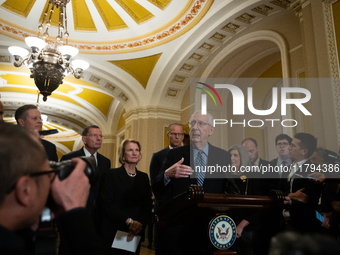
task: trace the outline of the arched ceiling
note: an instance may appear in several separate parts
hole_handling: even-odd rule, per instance
[[[67,127],[79,129],[89,124],[97,124],[103,129],[103,133],[112,134],[116,129],[122,112],[150,106],[179,110],[191,77],[200,77],[205,70],[229,44],[241,38],[244,34],[260,28],[269,29],[268,25],[271,20],[278,19],[285,14],[295,18],[293,11],[288,8],[291,1],[283,0],[127,0],[71,0],[67,7],[68,30],[70,34],[69,44],[78,48],[81,53],[74,58],[87,60],[91,65],[80,80],[67,76],[62,84],[45,103],[40,100],[40,110],[49,116],[49,121],[54,121]],[[25,67],[15,68],[12,64],[13,60],[7,50],[8,46],[16,45],[27,48],[24,42],[24,37],[37,35],[37,29],[48,0],[0,0],[0,94],[5,106],[5,114],[10,116],[20,104],[37,102],[37,94],[33,80],[29,78],[29,72]],[[267,49],[267,55],[256,54],[252,60],[254,62],[271,54],[276,54],[275,58],[279,59],[279,48],[273,43],[259,44],[247,45],[248,51],[254,49],[258,53],[263,49]],[[56,30],[54,26],[50,30],[51,36],[56,34]],[[53,15],[52,21],[56,21],[57,10]],[[225,59],[220,63],[226,63],[230,60]],[[244,69],[249,68],[245,62]],[[220,67],[219,75],[223,75]]]

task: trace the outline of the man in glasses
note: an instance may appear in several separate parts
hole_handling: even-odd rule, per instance
[[[16,110],[15,114],[15,118],[17,122],[17,124],[27,129],[28,130],[38,138],[40,138],[40,134],[39,133],[42,129],[43,124],[41,116],[41,113],[36,105],[23,105]],[[42,139],[40,139],[40,141],[44,147],[49,160],[52,161],[58,162],[58,157],[56,151],[56,146],[52,143],[46,140]]]
[[[284,166],[288,167],[292,164],[292,160],[289,157],[289,146],[291,145],[292,139],[291,137],[286,134],[279,134],[275,139],[276,150],[278,154],[278,157],[270,161],[270,164],[273,166],[284,167]],[[281,178],[283,173],[280,170],[279,174],[280,179]]]
[[[200,111],[196,111],[191,117],[190,122],[190,145],[177,148],[169,151],[157,179],[154,183],[153,190],[156,196],[162,197],[165,202],[188,190],[191,184],[202,186],[205,193],[224,193],[232,180],[229,173],[215,173],[211,174],[207,171],[200,171],[206,169],[210,166],[228,167],[231,163],[231,155],[226,151],[212,145],[208,142],[209,138],[214,132],[213,121],[213,117],[208,113],[204,116]],[[190,243],[200,243],[201,234],[199,234],[201,229],[196,229],[201,226],[197,221],[195,224],[185,223],[176,223],[166,227],[165,236],[162,240],[162,246],[167,248],[161,254],[196,254],[196,248],[198,253],[200,245],[190,245]]]
[[[103,248],[95,232],[85,206],[90,186],[88,178],[84,173],[86,163],[80,159],[74,159],[75,168],[72,172],[65,180],[61,181],[50,168],[45,151],[36,137],[20,126],[2,122],[0,125],[0,246],[1,254],[35,254],[35,246],[37,239],[33,230],[33,226],[37,226],[42,212],[45,207],[49,193],[50,193],[56,206],[55,216],[59,216],[60,221],[67,227],[67,232],[70,239],[70,248],[73,254],[104,254]]]
[[[173,123],[168,126],[167,135],[170,145],[163,149],[153,154],[150,164],[150,173],[151,183],[155,182],[156,178],[160,171],[163,163],[169,151],[172,149],[182,146],[182,142],[184,138],[183,126],[181,124],[177,123]],[[159,206],[160,201],[156,198],[155,205],[155,210],[157,210]]]
[[[155,182],[156,178],[159,173],[161,169],[161,167],[166,157],[166,156],[170,150],[181,146],[184,138],[183,126],[181,124],[177,123],[172,123],[168,126],[167,131],[167,137],[169,141],[170,145],[163,149],[153,154],[150,164],[150,175],[151,183]],[[161,231],[157,231],[155,236],[156,242],[156,254],[161,254],[161,248],[159,245],[162,243],[157,240],[162,237],[160,236],[162,235]],[[154,209],[156,213],[158,209],[162,203],[160,197],[156,197],[155,200]],[[152,242],[153,241],[149,240],[149,247]]]
[[[92,157],[96,160],[96,164],[98,168],[98,177],[95,185],[91,188],[89,197],[86,208],[90,209],[91,214],[93,214],[94,206],[94,200],[98,189],[99,181],[101,175],[105,170],[110,169],[111,165],[111,161],[107,158],[98,152],[102,145],[103,138],[101,129],[97,125],[92,125],[86,127],[83,131],[82,136],[82,140],[85,146],[76,151],[67,154],[61,157],[61,161],[68,160],[73,158],[85,156]]]

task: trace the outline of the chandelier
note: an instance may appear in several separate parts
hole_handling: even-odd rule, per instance
[[[68,40],[69,34],[67,30],[67,24],[66,5],[71,0],[50,0],[43,16],[42,22],[38,27],[38,33],[37,37],[26,37],[25,40],[27,46],[31,48],[31,52],[23,48],[15,46],[8,47],[9,52],[15,57],[14,66],[19,67],[24,63],[31,70],[30,78],[34,78],[35,83],[39,90],[39,93],[43,95],[43,101],[46,101],[48,96],[63,83],[64,75],[73,74],[78,80],[82,75],[83,71],[87,69],[89,65],[86,61],[80,60],[73,60],[71,64],[71,58],[78,54],[78,49],[68,45]],[[48,31],[51,25],[51,20],[54,10],[59,8],[59,15],[58,30],[56,38],[53,40],[48,40],[49,35]]]

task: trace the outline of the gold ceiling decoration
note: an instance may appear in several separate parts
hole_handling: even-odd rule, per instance
[[[162,54],[160,54],[162,53],[150,56],[136,59],[123,60],[115,61],[108,61],[111,63],[119,67],[127,72],[135,78],[143,87],[145,89],[152,72],[159,59]]]
[[[197,24],[204,16],[210,8],[214,1],[212,0],[187,0],[186,5],[176,13],[171,20],[157,28],[144,34],[128,38],[123,38],[116,40],[109,40],[115,37],[114,34],[108,34],[108,41],[94,41],[95,35],[90,36],[91,40],[69,40],[71,46],[78,48],[82,54],[117,54],[140,51],[156,47],[169,42],[177,38],[187,32]],[[75,31],[87,31],[96,33],[97,29],[92,14],[93,10],[89,8],[84,0],[72,0],[72,12],[73,16],[67,18],[73,18]],[[91,0],[108,31],[129,29],[123,20],[119,16],[118,10],[115,10],[108,0]],[[114,2],[120,5],[123,10],[140,26],[154,18],[154,15],[148,10],[133,0],[118,0]],[[5,35],[22,41],[28,36],[34,35],[35,31],[19,26],[7,20],[0,18],[0,33]],[[6,0],[1,6],[6,9],[22,16],[26,15],[38,0],[21,0],[19,5],[17,0]],[[147,0],[152,4],[161,9],[166,13],[167,9],[165,7],[172,3],[170,0]],[[56,22],[58,13],[54,12],[52,21]]]

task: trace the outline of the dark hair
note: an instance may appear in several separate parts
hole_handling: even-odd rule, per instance
[[[139,142],[139,141],[131,139],[125,139],[121,144],[118,150],[119,160],[120,163],[123,164],[125,163],[125,160],[124,155],[125,149],[127,145],[127,144],[132,143],[138,144],[137,145],[138,147],[140,152],[140,156],[139,160],[140,160],[142,156],[141,151],[141,146]]]
[[[277,145],[278,141],[281,140],[287,140],[289,144],[290,145],[292,141],[292,138],[286,134],[279,134],[275,139],[275,145]]]
[[[316,150],[317,146],[317,140],[313,135],[306,133],[298,133],[293,137],[295,138],[299,140],[300,140],[299,146],[303,149],[307,149],[308,150],[307,157],[305,158],[309,158],[313,153]]]
[[[38,109],[38,107],[34,105],[30,104],[26,105],[24,105],[18,108],[15,112],[15,118],[17,122],[17,124],[19,124],[18,120],[20,119],[24,119],[25,120],[28,114],[27,113],[28,110],[34,109]]]
[[[18,180],[22,176],[37,170],[47,159],[46,153],[44,148],[37,139],[31,133],[21,126],[3,122],[0,122],[0,205],[2,204],[6,195],[10,189]]]
[[[242,146],[244,142],[248,141],[252,141],[255,145],[255,147],[258,147],[257,141],[255,139],[251,138],[245,138],[241,143]]]
[[[96,125],[89,125],[91,126],[87,126],[84,130],[83,129],[82,136],[87,136],[87,134],[88,134],[90,129],[93,128],[101,129]]]

